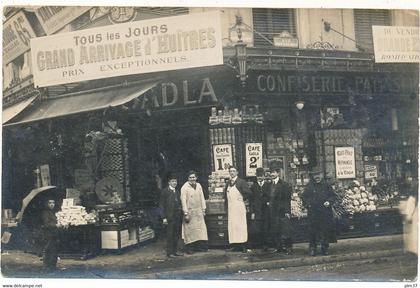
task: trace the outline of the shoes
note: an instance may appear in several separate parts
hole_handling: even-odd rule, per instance
[[[242,248],[241,251],[241,252],[245,254],[246,253],[253,251],[251,250],[246,248]]]
[[[280,253],[286,253],[287,251],[287,249],[282,247],[282,248],[277,249],[277,252]]]
[[[315,255],[316,257],[316,250],[314,249],[310,249],[309,255],[314,257]]]
[[[167,257],[170,258],[175,258],[177,257],[173,254],[167,254]]]
[[[179,257],[184,256],[184,254],[183,253],[179,253],[177,252],[172,255]]]

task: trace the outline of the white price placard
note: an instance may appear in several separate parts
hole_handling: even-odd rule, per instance
[[[366,165],[364,166],[365,174],[365,179],[370,179],[377,178],[378,176],[377,166],[375,165]]]
[[[263,150],[262,143],[246,143],[245,146],[246,172],[246,176],[255,176],[256,174],[256,170],[258,167],[262,167]]]
[[[356,178],[355,159],[354,147],[335,147],[335,161],[336,175],[337,179],[343,179]]]
[[[216,145],[213,145],[213,156],[215,172],[219,173],[221,175],[225,175],[227,176],[229,171],[229,167],[233,165],[233,160],[232,145],[230,144],[220,144]]]

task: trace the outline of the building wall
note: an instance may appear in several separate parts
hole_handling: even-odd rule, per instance
[[[219,10],[221,11],[222,31],[223,46],[231,46],[232,44],[229,38],[229,29],[235,25],[236,19],[236,15],[242,16],[243,22],[252,27],[252,10],[248,8],[222,8],[206,7],[208,8],[202,7],[190,7],[190,13],[200,13],[210,11]]]
[[[419,26],[419,11],[411,10],[392,10],[391,14],[392,16],[392,25],[395,26]]]
[[[356,51],[356,47],[354,42],[333,31],[326,32],[324,29],[324,25],[323,20],[329,22],[332,28],[353,39],[355,39],[353,10],[349,9],[297,9],[297,24],[299,43],[299,48],[303,49],[317,41],[328,42],[334,46],[338,50]]]

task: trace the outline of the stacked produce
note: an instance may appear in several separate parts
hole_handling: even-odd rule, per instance
[[[305,217],[307,216],[307,212],[305,208],[303,206],[302,200],[299,195],[299,193],[296,193],[296,192],[292,194],[291,203],[291,216],[294,217],[300,218]]]
[[[365,187],[360,185],[360,183],[355,179],[352,184],[345,191],[345,195],[342,202],[342,205],[346,212],[350,214],[359,213],[367,211],[372,211],[376,210],[376,207],[378,199],[377,195],[373,195],[372,193],[367,191]]]
[[[89,213],[86,212],[85,207],[81,206],[69,206],[65,207],[62,207],[62,210],[56,213],[57,221],[57,227],[64,227],[72,225],[73,226],[86,225],[91,223],[95,223],[97,216],[95,212]]]

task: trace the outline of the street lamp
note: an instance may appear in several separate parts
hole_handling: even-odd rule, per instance
[[[248,66],[247,68],[247,53],[246,49],[247,45],[243,40],[244,33],[250,32],[247,27],[243,22],[241,15],[236,15],[236,21],[234,26],[230,30],[230,40],[232,41],[238,39],[234,46],[235,48],[235,53],[236,63],[233,67],[238,73],[237,77],[240,79],[242,87],[245,87],[246,83]],[[249,35],[245,35],[246,37]]]

